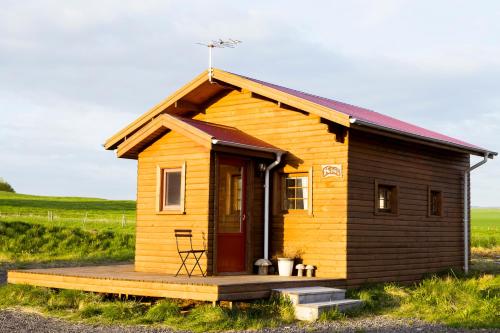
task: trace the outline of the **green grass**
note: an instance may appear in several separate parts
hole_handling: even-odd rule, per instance
[[[181,311],[186,309],[186,305],[174,300],[166,299],[155,302],[149,302],[139,299],[124,301],[110,299],[100,295],[78,291],[66,290],[57,291],[52,289],[22,285],[7,285],[0,288],[0,309],[16,307],[21,306],[66,319],[93,323],[118,324],[159,324],[175,329],[199,332],[229,330],[260,329],[267,327],[275,327],[293,322],[294,318],[293,309],[289,301],[282,299],[274,299],[243,304],[232,309],[204,304],[188,305],[189,311]]]
[[[15,265],[62,260],[74,264],[87,261],[111,261],[132,259],[134,254],[135,224],[135,201],[113,201],[104,199],[37,196],[0,192],[0,262],[5,261]],[[473,208],[472,213],[472,241],[473,255],[487,258],[489,262],[473,259],[474,267],[493,274],[464,277],[449,276],[432,277],[412,286],[401,286],[394,284],[383,284],[349,291],[349,297],[364,299],[363,309],[345,314],[334,311],[323,314],[320,319],[324,321],[339,320],[350,317],[384,314],[401,317],[416,318],[458,327],[498,327],[500,279],[495,261],[498,256],[500,209],[487,209]],[[202,303],[186,304],[171,300],[152,302],[139,299],[123,301],[85,292],[66,290],[57,291],[49,289],[18,285],[0,286],[0,308],[19,307],[34,309],[44,313],[72,320],[111,324],[161,324],[172,328],[197,332],[275,327],[293,322],[293,310],[289,302],[281,299],[274,299],[239,305],[232,309],[221,307],[212,307]]]
[[[495,248],[500,246],[500,209],[486,208],[473,208],[471,211],[471,247],[490,248]]]
[[[350,296],[361,299],[365,302],[363,308],[356,314],[389,314],[397,317],[418,318],[430,322],[443,324],[453,327],[480,328],[500,328],[498,317],[500,313],[500,276],[487,274],[470,277],[458,277],[451,275],[430,277],[411,287],[399,286],[395,284],[379,285],[350,291]]]
[[[60,260],[69,261],[115,261],[132,259],[134,255],[135,225],[135,201],[117,201],[89,198],[36,196],[4,192],[0,192],[0,260],[15,264],[56,261]]]
[[[36,223],[51,226],[79,227],[92,229],[112,229],[121,231],[134,232],[135,224],[135,201],[121,200],[109,200],[94,198],[62,197],[37,196],[4,192],[0,191],[0,220],[9,221],[22,221],[30,223]]]
[[[78,228],[51,226],[46,226],[39,224],[16,221],[5,222],[0,220],[0,257],[5,261],[18,263],[43,262],[57,260],[96,261],[101,260],[127,260],[133,258],[134,252],[134,235],[127,233],[119,233],[109,230],[85,230]]]
[[[7,285],[0,288],[0,309],[20,306],[65,319],[105,324],[158,324],[180,330],[188,330],[196,332],[234,330],[258,329],[280,326],[294,322],[293,308],[288,300],[280,298],[239,304],[232,309],[200,303],[189,304],[179,301],[167,299],[156,301],[138,298],[131,300],[119,300],[91,293],[68,290],[58,290],[22,285]],[[319,321],[328,321],[382,314],[396,317],[417,318],[430,322],[444,324],[451,327],[474,328],[500,328],[498,317],[500,309],[500,276],[488,275],[478,275],[466,277],[457,277],[452,274],[444,276],[434,276],[412,286],[404,286],[393,284],[381,284],[348,291],[348,297],[361,299],[365,302],[362,308],[344,314],[337,311],[331,311],[322,315]]]

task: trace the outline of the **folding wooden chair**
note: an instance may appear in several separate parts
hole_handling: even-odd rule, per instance
[[[178,270],[175,276],[179,276],[178,275],[184,266],[188,276],[191,277],[192,274],[197,265],[203,277],[205,273],[199,263],[199,261],[203,255],[207,250],[197,250],[193,249],[192,238],[192,229],[174,229],[175,234],[176,242],[178,253],[181,259],[181,265]],[[180,238],[189,238],[189,248],[185,249],[181,249],[180,242]],[[191,255],[191,253],[195,260],[195,263],[190,271],[185,264]]]

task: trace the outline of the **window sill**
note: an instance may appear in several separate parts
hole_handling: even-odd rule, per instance
[[[307,210],[286,210],[281,212],[282,215],[309,215],[309,211]]]
[[[177,210],[166,210],[162,211],[157,211],[156,214],[159,215],[184,215],[185,213],[185,211]]]
[[[376,211],[375,210],[374,215],[381,216],[397,216],[400,215],[396,212],[386,212],[380,211]]]

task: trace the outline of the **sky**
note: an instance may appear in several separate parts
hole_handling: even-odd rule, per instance
[[[220,38],[231,38],[244,41],[235,49],[214,50],[215,67],[364,107],[458,138],[494,151],[500,150],[500,2],[496,1],[308,1],[135,1],[119,0],[93,1],[3,0],[0,15],[0,173],[18,192],[43,195],[84,196],[118,199],[134,199],[136,192],[136,161],[116,158],[115,152],[103,150],[102,144],[112,135],[207,68],[207,49],[195,43]],[[500,158],[492,160],[472,173],[472,206],[500,206]]]

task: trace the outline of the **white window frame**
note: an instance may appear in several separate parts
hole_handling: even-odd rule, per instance
[[[185,214],[185,186],[186,162],[182,162],[181,166],[165,165],[157,165],[157,171],[156,212],[159,214]],[[166,189],[164,185],[165,181],[165,177],[166,173],[171,172],[179,172],[179,170],[181,174],[180,189],[180,200],[179,205],[166,205],[165,202]]]
[[[302,171],[298,171],[286,172],[282,173],[280,177],[281,187],[281,196],[280,194],[281,202],[281,211],[285,213],[293,213],[298,214],[305,213],[309,215],[313,215],[313,169],[311,166],[309,170]],[[306,201],[307,207],[303,209],[288,209],[287,204],[288,200],[286,190],[286,178],[303,178],[301,177],[307,178],[308,183],[306,195],[307,195]]]

